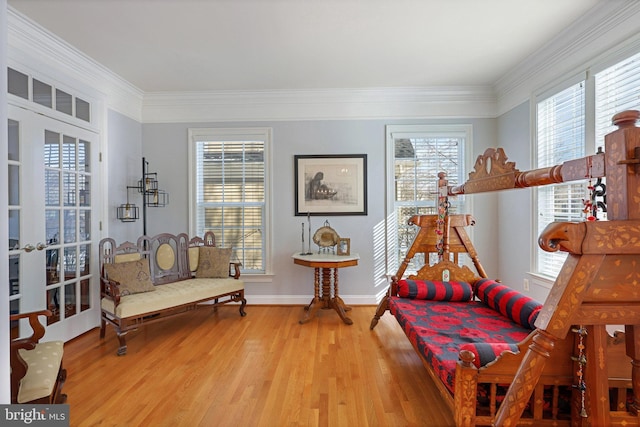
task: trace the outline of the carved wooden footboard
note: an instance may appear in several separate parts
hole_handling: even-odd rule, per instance
[[[534,333],[518,345],[520,350],[517,354],[506,352],[488,366],[478,369],[473,364],[473,354],[465,350],[461,351],[461,359],[456,370],[456,380],[453,412],[457,426],[491,426],[499,406],[530,344],[531,344]],[[526,413],[522,420],[526,424],[537,426],[547,426],[570,425],[571,413],[566,403],[570,400],[573,378],[573,364],[571,357],[574,353],[573,342],[567,340],[560,343],[554,354],[553,361],[544,371],[531,399],[528,403]]]

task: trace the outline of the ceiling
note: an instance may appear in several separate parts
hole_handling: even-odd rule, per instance
[[[8,0],[9,5],[145,92],[302,90],[307,89],[435,87],[491,85],[599,3],[608,0]]]

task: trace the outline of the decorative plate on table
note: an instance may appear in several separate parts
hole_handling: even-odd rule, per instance
[[[329,248],[337,245],[339,241],[339,236],[335,230],[328,225],[328,221],[325,221],[325,225],[317,230],[314,234],[313,239],[314,243],[318,245],[320,249],[325,248]]]

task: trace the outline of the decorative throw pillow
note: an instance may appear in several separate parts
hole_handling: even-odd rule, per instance
[[[482,279],[475,283],[475,292],[477,297],[488,306],[515,322],[530,329],[535,329],[535,322],[543,305],[527,296],[515,290],[490,279]]]
[[[229,267],[232,249],[233,248],[224,248],[201,246],[199,249],[199,261],[195,276],[197,278],[225,278],[229,277]]]
[[[482,367],[493,361],[505,351],[510,351],[517,354],[519,352],[517,344],[503,343],[498,343],[478,342],[476,343],[466,343],[460,346],[460,350],[466,350],[470,351],[475,355],[474,364],[477,368]]]
[[[472,287],[469,283],[463,282],[448,282],[404,279],[398,282],[398,295],[404,298],[428,300],[441,301],[450,301],[463,302],[471,300],[473,294]]]
[[[149,263],[147,259],[140,259],[140,260],[124,262],[104,264],[104,271],[107,278],[119,282],[120,295],[124,296],[143,292],[156,291],[150,277]]]

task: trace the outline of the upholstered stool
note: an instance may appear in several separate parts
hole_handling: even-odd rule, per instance
[[[36,344],[33,350],[20,349],[19,354],[27,365],[27,371],[25,376],[21,380],[18,392],[17,402],[22,403],[31,402],[54,395],[54,387],[56,387],[62,369],[63,341],[53,341]]]
[[[11,378],[11,403],[58,404],[66,402],[66,396],[60,392],[66,378],[66,372],[62,364],[64,345],[63,341],[38,342],[45,334],[45,327],[40,323],[39,316],[51,316],[51,311],[43,310],[38,312],[14,314],[10,316],[10,321],[16,321],[22,318],[28,318],[33,333],[30,337],[13,339],[10,346]]]

